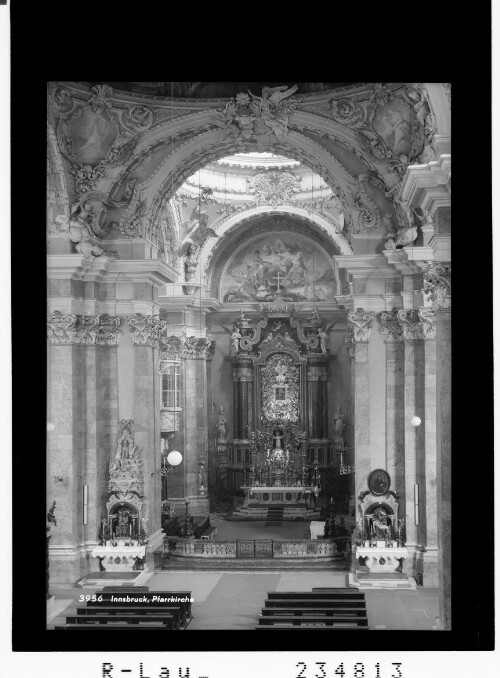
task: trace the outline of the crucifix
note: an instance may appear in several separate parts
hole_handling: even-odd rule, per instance
[[[278,268],[277,276],[276,276],[271,279],[276,280],[277,280],[277,292],[281,291],[280,290],[280,271]]]

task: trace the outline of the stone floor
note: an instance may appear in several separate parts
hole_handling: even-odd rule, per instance
[[[314,587],[345,587],[348,577],[345,573],[323,572],[284,572],[270,570],[262,573],[248,572],[191,572],[183,570],[155,574],[145,583],[152,590],[191,591],[194,599],[193,608],[193,620],[187,630],[232,629],[246,630],[254,628],[268,591],[307,591]],[[402,591],[390,590],[366,591],[368,621],[370,630],[431,630],[435,628],[438,611],[438,589],[418,587],[417,591]],[[76,606],[80,595],[92,595],[93,590],[77,588],[69,585],[52,586],[50,593],[56,597],[47,619],[49,628],[64,623],[65,615],[70,615]]]

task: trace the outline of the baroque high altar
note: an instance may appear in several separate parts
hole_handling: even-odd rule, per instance
[[[250,318],[242,311],[231,327],[224,327],[231,336],[230,356],[233,390],[233,436],[231,442],[232,452],[242,459],[250,459],[248,477],[245,470],[240,487],[246,494],[244,509],[254,502],[260,506],[268,503],[292,504],[306,506],[306,501],[319,494],[320,477],[318,467],[318,452],[329,454],[332,442],[329,436],[328,397],[329,363],[333,358],[328,347],[328,333],[333,323],[326,323],[314,309],[310,315],[299,319],[295,304],[286,303],[278,297],[274,302],[260,305],[260,317]],[[227,446],[218,442],[219,468],[227,467]],[[310,447],[315,449],[314,461],[307,456]]]

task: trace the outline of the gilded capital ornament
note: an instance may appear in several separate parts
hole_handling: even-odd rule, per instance
[[[355,311],[348,313],[348,327],[352,328],[352,337],[355,342],[361,342],[365,343],[369,342],[371,334],[371,327],[374,317],[374,312],[366,312],[361,308],[355,309]]]
[[[168,337],[161,336],[161,346],[160,361],[166,361],[179,360],[182,356],[182,344],[180,336],[171,335],[172,336]]]
[[[202,359],[206,357],[207,353],[211,350],[212,344],[211,340],[207,338],[198,338],[194,336],[188,336],[184,333],[181,337],[182,349],[182,354],[185,359]]]
[[[422,339],[423,337],[422,325],[419,316],[418,311],[413,309],[405,310],[401,309],[397,311],[398,318],[401,323],[403,338],[409,341]]]
[[[438,262],[429,262],[424,271],[424,291],[431,303],[434,311],[442,309],[451,309],[451,265]]]
[[[59,311],[55,311],[48,317],[47,326],[47,335],[51,344],[70,344],[74,342],[75,331],[77,319],[77,316],[73,314],[66,314],[66,315]]]
[[[436,318],[435,313],[432,309],[426,308],[422,308],[418,310],[418,315],[421,322],[422,332],[424,339],[436,339]]]
[[[96,345],[107,346],[117,346],[120,338],[120,318],[108,314],[79,316],[81,315],[64,315],[59,311],[54,311],[48,320],[48,338],[52,344]]]
[[[380,324],[379,331],[385,342],[393,342],[402,340],[403,331],[398,316],[398,308],[394,308],[390,311],[383,311],[380,315]]]
[[[128,320],[133,340],[134,345],[145,345],[155,347],[159,345],[162,332],[166,329],[166,321],[161,321],[158,315],[145,316],[139,312],[132,316]]]

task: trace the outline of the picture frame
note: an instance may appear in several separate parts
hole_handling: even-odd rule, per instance
[[[376,469],[370,473],[368,481],[368,485],[371,493],[376,496],[380,496],[386,494],[389,490],[391,483],[390,476],[385,470],[381,469]]]

